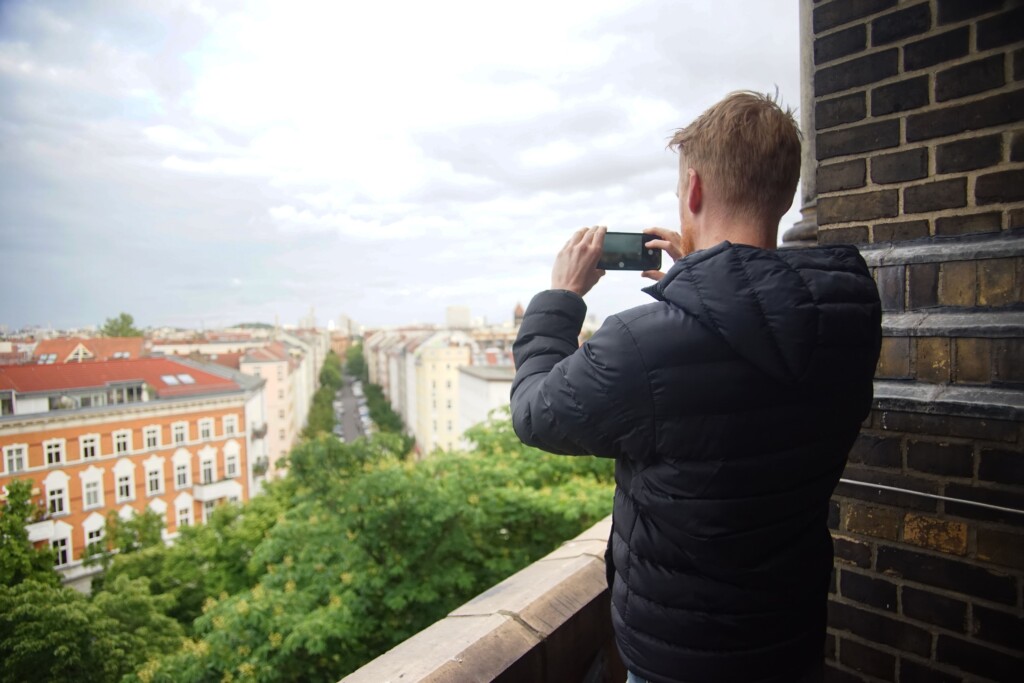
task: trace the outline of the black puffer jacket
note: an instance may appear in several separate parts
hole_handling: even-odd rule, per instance
[[[512,390],[513,425],[523,442],[556,453],[616,457],[616,488],[609,571],[612,582],[612,615],[619,648],[628,669],[655,682],[791,681],[823,657],[827,586],[832,563],[832,545],[826,522],[828,502],[872,399],[872,379],[880,348],[880,305],[876,287],[857,249],[845,246],[769,251],[726,242],[683,258],[648,292],[659,301],[610,317],[594,337],[577,350],[577,337],[587,308],[577,295],[559,290],[539,293],[529,305],[514,348],[517,372]]]

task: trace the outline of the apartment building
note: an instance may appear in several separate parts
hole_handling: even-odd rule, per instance
[[[151,343],[141,337],[101,337],[93,338],[62,337],[40,341],[33,350],[31,362],[39,364],[55,364],[132,359],[136,359],[149,355]]]
[[[265,384],[263,393],[266,424],[266,452],[265,475],[268,480],[282,476],[283,470],[276,465],[280,459],[286,457],[297,439],[299,432],[296,428],[296,394],[302,389],[295,375],[299,368],[299,360],[292,356],[284,342],[272,342],[260,348],[252,349],[239,358],[239,371],[243,374],[261,379]]]
[[[470,364],[474,349],[472,340],[466,333],[459,331],[442,331],[436,333],[416,347],[413,353],[416,383],[416,420],[410,425],[421,453],[428,453],[436,449],[451,449],[458,445],[460,434],[458,428],[458,396],[459,368]]]
[[[165,518],[164,538],[171,538],[184,526],[204,522],[218,503],[248,500],[252,485],[249,428],[261,418],[263,381],[251,378],[209,371],[197,363],[167,358],[145,358],[70,364],[0,366],[0,399],[5,409],[0,421],[0,487],[19,479],[31,480],[40,518],[28,526],[30,541],[49,544],[56,554],[56,565],[69,583],[86,580],[92,572],[81,563],[88,546],[103,543],[107,514],[113,510],[124,519],[147,509]]]
[[[461,447],[469,447],[463,435],[467,429],[487,420],[491,411],[509,406],[511,387],[516,372],[512,364],[467,366],[459,368],[458,397],[457,401],[459,417],[457,426]]]

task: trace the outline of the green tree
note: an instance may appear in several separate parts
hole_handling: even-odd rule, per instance
[[[368,371],[363,354],[363,348],[361,343],[350,346],[346,352],[346,368],[348,374],[359,379],[364,382],[368,381]]]
[[[101,327],[100,332],[104,337],[139,337],[143,336],[143,332],[134,326],[134,319],[132,315],[123,312],[114,318],[107,318]]]
[[[55,586],[59,584],[59,579],[54,569],[54,559],[52,551],[49,547],[35,548],[28,538],[26,525],[34,520],[40,511],[31,501],[32,480],[15,480],[7,483],[7,499],[0,507],[0,584],[13,586],[29,579]]]

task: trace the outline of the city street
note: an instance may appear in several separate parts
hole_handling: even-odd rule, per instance
[[[353,384],[358,381],[355,377],[345,375],[344,384],[341,391],[343,414],[339,417],[336,410],[335,415],[344,435],[344,441],[350,442],[364,435],[359,419],[358,410],[359,405],[356,397],[353,392]]]

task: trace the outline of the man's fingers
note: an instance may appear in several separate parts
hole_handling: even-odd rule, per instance
[[[673,245],[669,242],[665,240],[661,239],[651,240],[646,243],[646,246],[651,247],[667,250],[671,249]]]
[[[650,270],[648,271],[644,271],[641,273],[642,277],[653,280],[658,281],[664,277],[664,273],[660,271],[654,270]]]

